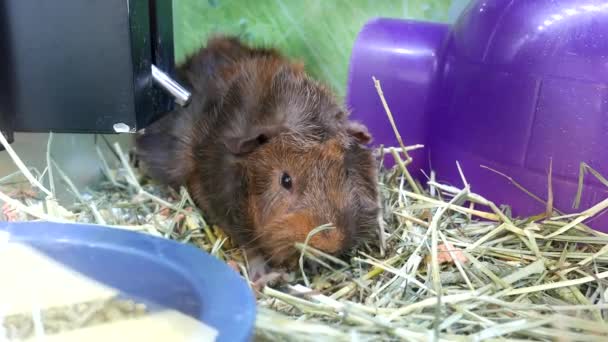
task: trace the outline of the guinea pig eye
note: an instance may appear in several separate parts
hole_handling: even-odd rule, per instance
[[[256,140],[259,145],[262,145],[268,142],[269,138],[265,135],[264,134],[260,134],[257,138]]]
[[[280,179],[280,183],[282,187],[288,190],[291,190],[292,186],[292,179],[288,173],[283,172]]]

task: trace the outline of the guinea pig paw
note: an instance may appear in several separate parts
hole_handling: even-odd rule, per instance
[[[10,204],[6,203],[2,205],[2,212],[8,222],[12,221],[16,221],[20,218],[16,210]]]
[[[249,260],[248,271],[249,278],[252,282],[256,282],[259,279],[267,275],[270,270],[265,261],[263,257],[259,256],[256,256]]]
[[[268,285],[272,285],[278,282],[285,281],[286,277],[285,273],[277,272],[273,271],[265,274],[257,279],[258,280],[253,281],[252,286],[255,290],[259,291],[263,291],[261,290]]]

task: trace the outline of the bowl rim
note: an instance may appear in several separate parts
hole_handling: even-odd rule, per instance
[[[256,303],[252,291],[243,278],[225,263],[201,249],[189,244],[147,234],[109,226],[85,223],[71,223],[40,221],[20,221],[18,222],[0,222],[0,231],[8,233],[8,239],[1,239],[0,243],[16,242],[27,244],[32,242],[45,243],[61,242],[93,248],[112,250],[151,260],[159,260],[159,264],[170,267],[186,278],[203,303],[197,319],[217,330],[216,341],[247,341],[252,336],[255,323]],[[157,252],[162,249],[162,256]]]

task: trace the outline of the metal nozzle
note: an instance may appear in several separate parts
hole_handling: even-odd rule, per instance
[[[187,106],[190,102],[191,98],[191,93],[170,77],[159,69],[158,69],[153,63],[151,67],[152,71],[152,76],[154,80],[158,85],[175,98],[176,103],[183,107]]]

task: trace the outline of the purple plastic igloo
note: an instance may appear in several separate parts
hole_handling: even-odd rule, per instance
[[[375,143],[396,146],[397,142],[374,87],[372,75],[379,79],[400,132],[408,144],[424,144],[426,148],[412,152],[415,163],[411,166],[417,179],[427,181],[421,171],[435,170],[440,181],[462,187],[456,164],[458,160],[474,191],[497,203],[510,205],[515,215],[534,215],[543,212],[545,207],[492,169],[508,176],[545,201],[548,195],[548,172],[551,159],[553,167],[552,185],[556,209],[569,213],[581,211],[608,197],[608,188],[587,174],[580,208],[573,208],[581,161],[608,178],[608,3],[604,1],[552,0],[495,0],[471,2],[454,25],[387,19],[375,19],[367,23],[358,36],[351,58],[347,102],[355,118],[366,123],[375,137]],[[608,232],[608,214],[601,214],[586,222],[595,229]]]

